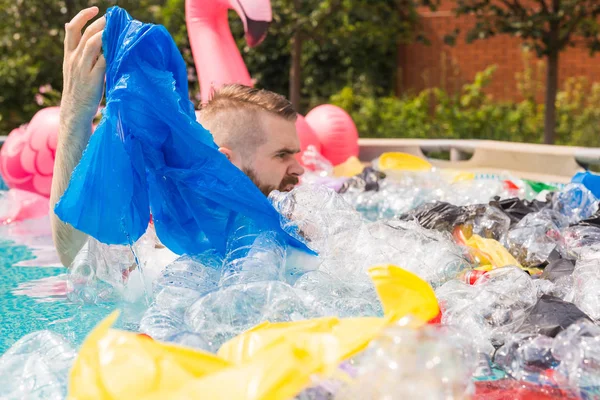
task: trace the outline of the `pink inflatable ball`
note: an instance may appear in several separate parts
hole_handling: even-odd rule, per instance
[[[8,224],[29,219],[36,219],[49,215],[49,200],[48,198],[35,193],[18,189],[11,189],[5,192],[0,192],[0,224]]]
[[[317,136],[321,144],[321,152],[333,165],[337,165],[346,161],[349,157],[353,156],[357,157],[359,153],[358,134],[357,128],[349,115],[342,108],[332,105],[327,104],[316,107],[307,114],[306,121],[313,129]]]
[[[303,162],[303,154],[309,146],[313,146],[316,151],[319,152],[321,151],[321,144],[316,134],[312,128],[307,122],[303,116],[298,115],[296,122],[296,128],[300,143],[301,151],[297,156],[298,161],[301,163]]]
[[[41,110],[35,115],[27,126],[15,129],[10,134],[0,150],[0,171],[8,187],[29,191],[49,198],[50,193],[59,126],[59,107],[50,107]]]

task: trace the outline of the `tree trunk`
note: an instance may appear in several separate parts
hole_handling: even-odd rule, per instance
[[[294,33],[291,44],[291,65],[289,73],[289,98],[295,110],[300,113],[300,105],[301,97],[300,93],[301,87],[301,66],[302,44],[301,28],[297,28]],[[293,0],[294,10],[297,15],[300,13],[301,4],[301,0]]]
[[[403,92],[403,68],[406,64],[404,61],[405,57],[404,46],[399,40],[396,46],[396,69],[394,79],[395,96],[400,97]]]
[[[553,144],[555,141],[556,113],[556,98],[558,86],[559,53],[557,51],[550,54],[547,58],[547,71],[546,88],[545,105],[544,128],[544,144]]]
[[[294,108],[297,112],[301,112],[300,108],[301,96],[300,92],[301,90],[301,66],[302,44],[302,38],[300,32],[296,32],[292,38],[291,61],[289,94],[290,100]]]

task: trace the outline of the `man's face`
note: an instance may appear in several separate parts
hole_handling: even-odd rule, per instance
[[[296,154],[300,152],[300,143],[296,132],[295,123],[265,112],[260,114],[262,130],[266,140],[245,160],[241,168],[267,197],[272,190],[291,191],[298,182],[300,177],[305,171],[296,158]]]

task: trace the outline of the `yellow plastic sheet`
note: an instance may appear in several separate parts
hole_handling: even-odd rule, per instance
[[[128,332],[110,329],[118,317],[118,312],[114,312],[99,324],[86,339],[83,344],[71,372],[69,390],[71,399],[127,399],[140,398],[155,393],[168,393],[178,388],[182,382],[189,381],[218,371],[230,365],[228,362],[212,354],[162,343],[154,341],[146,336]]]
[[[118,316],[114,313],[98,325],[85,341],[72,370],[69,389],[69,399],[76,399],[186,399],[198,397],[213,399],[242,400],[266,399],[275,400],[291,398],[309,385],[313,374],[330,375],[342,361],[359,352],[389,324],[410,313],[416,317],[417,326],[436,316],[439,310],[433,291],[429,285],[414,275],[395,266],[373,267],[370,273],[384,308],[385,318],[323,318],[296,322],[276,323],[265,322],[225,343],[216,355],[157,342],[142,335],[109,329]]]
[[[494,239],[487,239],[477,235],[472,235],[466,242],[467,246],[474,250],[473,253],[479,260],[481,265],[484,266],[489,265],[495,268],[503,267],[508,265],[521,266],[518,262],[508,251],[504,246]]]
[[[428,321],[437,316],[439,309],[435,293],[429,284],[414,274],[393,265],[374,267],[369,270],[369,274],[374,283],[376,289],[383,306],[384,314],[389,318],[394,321],[409,314],[423,321]]]
[[[427,161],[419,157],[407,153],[395,152],[385,152],[379,158],[378,165],[380,170],[413,171],[426,171],[432,169],[432,165]]]

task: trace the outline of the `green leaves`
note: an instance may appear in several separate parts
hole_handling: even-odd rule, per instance
[[[540,57],[559,52],[575,42],[577,37],[583,38],[590,50],[597,51],[600,46],[600,28],[597,17],[600,16],[600,3],[596,0],[565,0],[557,1],[558,8],[550,7],[547,0],[537,0],[529,2],[518,0],[499,0],[493,2],[489,0],[457,0],[455,11],[457,15],[473,15],[476,19],[474,27],[468,31],[466,35],[467,41],[485,39],[498,34],[508,34],[519,37],[527,42],[531,48],[535,48],[537,53]]]
[[[499,140],[521,142],[540,142],[544,131],[544,106],[536,104],[527,92],[541,86],[540,76],[532,70],[524,73],[519,78],[525,100],[518,102],[496,102],[485,94],[485,89],[492,79],[496,67],[492,66],[477,74],[473,81],[465,85],[459,93],[453,94],[438,88],[423,91],[415,95],[402,97],[375,97],[367,87],[354,88],[346,87],[330,98],[330,102],[343,108],[351,114],[362,137],[402,138],[467,138]],[[557,97],[557,120],[556,124],[557,144],[600,147],[600,83],[591,84],[583,78],[574,78],[567,81]]]
[[[95,5],[103,12],[109,7],[118,3],[118,1],[100,0],[0,0],[0,89],[0,134],[8,134],[13,128],[28,121],[40,108],[59,104],[61,98],[57,94],[62,91],[62,69],[64,26],[80,9]],[[164,0],[139,0],[135,2],[128,2],[125,6],[135,18],[156,22],[156,16]],[[40,88],[48,87],[52,88],[52,92],[40,93]]]

